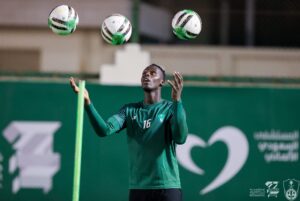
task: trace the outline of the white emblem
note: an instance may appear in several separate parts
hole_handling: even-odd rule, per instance
[[[159,113],[158,118],[160,122],[164,122],[163,121],[165,117],[165,115],[164,114],[160,114]]]
[[[279,192],[278,183],[280,182],[276,181],[268,181],[264,184],[267,186],[267,190],[266,190],[268,198],[271,197],[276,197],[276,199]]]
[[[18,121],[14,121],[9,124],[3,132],[3,134],[7,141],[11,143],[14,150],[16,150],[15,154],[9,159],[9,171],[12,175],[19,167],[19,174],[13,179],[12,188],[13,192],[16,193],[22,188],[42,188],[46,194],[48,192],[52,189],[52,179],[55,174],[60,168],[60,154],[53,152],[53,137],[57,129],[61,126],[59,122],[40,122]]]
[[[208,147],[212,145],[217,142],[222,142],[227,145],[228,153],[228,157],[226,163],[221,171],[217,177],[209,184],[205,188],[200,191],[200,194],[205,194],[209,192],[214,190],[227,182],[231,179],[238,173],[245,163],[247,159],[249,151],[249,147],[247,139],[242,131],[234,127],[230,126],[226,126],[219,129],[212,135],[207,143],[198,136],[193,134],[189,134],[185,144],[177,147],[177,155],[178,161],[183,167],[192,172],[196,174],[203,175],[205,174],[204,170],[200,168],[196,165],[191,157],[191,152],[192,148],[197,146],[203,148]]]
[[[300,182],[294,179],[288,179],[284,181],[283,180],[284,194],[287,200],[292,201],[294,201],[298,196],[299,184]]]

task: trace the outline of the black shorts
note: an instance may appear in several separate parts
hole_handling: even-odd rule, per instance
[[[182,194],[181,189],[130,189],[129,194],[129,201],[182,201]]]

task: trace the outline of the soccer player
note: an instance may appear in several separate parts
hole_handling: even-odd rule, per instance
[[[161,98],[161,89],[165,81],[165,70],[161,67],[155,64],[151,64],[143,70],[141,81],[141,85],[144,91],[144,100],[139,102],[126,104],[120,109],[118,113],[112,116],[105,122],[93,105],[91,101],[87,90],[84,91],[85,105],[85,109],[92,125],[97,134],[101,137],[108,136],[127,128],[127,138],[129,153],[129,201],[181,201],[182,197],[181,186],[177,161],[176,156],[176,144],[183,144],[186,140],[188,131],[185,113],[181,99],[181,95],[183,87],[183,78],[179,72],[174,72],[174,77],[173,81],[167,80],[172,88],[172,101],[168,101]],[[74,91],[78,93],[79,89],[73,78],[70,78],[70,83]]]

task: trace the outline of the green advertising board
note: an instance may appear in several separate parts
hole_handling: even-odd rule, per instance
[[[199,87],[185,86],[182,97],[187,116],[187,121],[189,128],[189,135],[185,144],[177,147],[177,156],[180,167],[180,171],[184,200],[188,201],[245,200],[300,200],[299,195],[300,166],[299,159],[300,99],[300,88],[295,88],[205,87]],[[21,201],[25,200],[36,201],[63,201],[72,200],[72,194],[74,163],[76,116],[76,96],[69,87],[68,83],[26,82],[0,81],[0,88],[0,201]],[[128,201],[128,156],[125,131],[106,138],[99,138],[94,132],[85,115],[83,136],[80,196],[80,201]],[[103,86],[95,84],[87,83],[87,88],[95,106],[105,119],[118,111],[120,107],[126,103],[139,101],[143,99],[143,92],[140,87]],[[171,87],[164,87],[163,92],[163,97],[170,100]]]

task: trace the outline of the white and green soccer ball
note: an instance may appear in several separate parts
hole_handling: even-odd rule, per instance
[[[187,40],[196,38],[200,33],[202,28],[202,24],[200,16],[195,12],[192,10],[184,9],[186,10],[182,10],[176,13],[172,20],[172,25],[173,33],[180,39]]]
[[[48,25],[51,30],[55,33],[59,35],[68,35],[74,32],[75,31],[79,21],[79,18],[77,13],[74,8],[71,7],[67,5],[60,5],[56,7],[50,12],[48,19]]]
[[[101,26],[101,34],[104,40],[108,43],[114,45],[120,45],[125,43],[130,39],[132,32],[132,27],[130,21],[124,16],[120,14],[113,14],[109,16],[103,21],[103,22]]]

